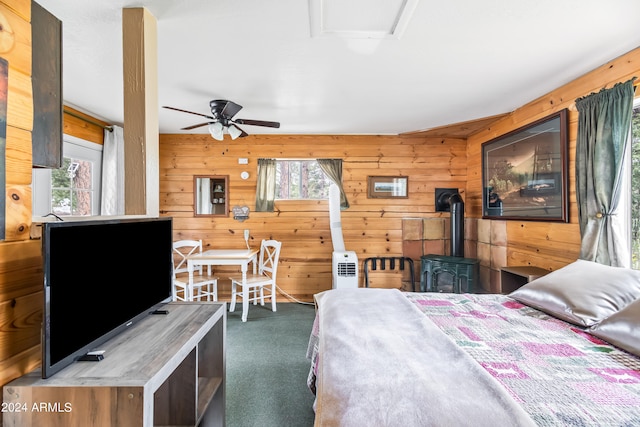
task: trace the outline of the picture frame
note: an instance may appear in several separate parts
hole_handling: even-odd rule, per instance
[[[368,176],[368,198],[408,198],[408,176]]]
[[[9,68],[8,61],[4,58],[0,56],[0,188],[5,188],[6,184],[6,147],[7,125],[8,92],[9,90],[8,82]],[[5,196],[0,199],[0,241],[5,240],[6,236],[5,212],[7,206]]]
[[[482,144],[483,218],[494,219],[545,221],[568,222],[568,110],[564,109]]]

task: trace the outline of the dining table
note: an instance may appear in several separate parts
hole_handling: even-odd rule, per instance
[[[193,275],[194,271],[197,266],[230,265],[239,265],[242,273],[243,287],[245,289],[248,267],[251,262],[254,275],[257,271],[257,256],[259,249],[248,249],[211,249],[198,254],[193,254],[187,257],[187,266],[190,284],[193,282]],[[242,304],[243,308],[242,321],[246,323],[248,310],[248,292],[243,292]]]

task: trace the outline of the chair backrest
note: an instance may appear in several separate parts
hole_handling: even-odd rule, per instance
[[[188,271],[187,264],[187,257],[193,254],[197,254],[202,253],[202,240],[180,240],[173,243],[173,254],[174,274],[183,273]],[[196,267],[201,275],[202,266]]]
[[[277,272],[277,270],[282,243],[275,240],[262,240],[259,261],[259,274],[263,274],[268,276],[275,280]]]

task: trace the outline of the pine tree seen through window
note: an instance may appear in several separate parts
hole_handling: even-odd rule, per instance
[[[93,164],[89,161],[69,158],[65,156],[62,168],[52,170],[51,183],[51,212],[59,216],[66,216],[70,215],[79,216],[91,215],[92,211],[92,170]]]
[[[275,198],[288,200],[303,199],[328,199],[329,195],[329,187],[332,181],[324,174],[316,160],[277,160],[276,165],[276,189]]]

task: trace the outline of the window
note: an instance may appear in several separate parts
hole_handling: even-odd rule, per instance
[[[634,269],[640,269],[640,99],[635,101],[632,119],[632,131],[631,158],[631,195],[630,200],[631,222],[631,267]]]
[[[276,187],[275,198],[288,200],[305,199],[328,199],[329,195],[329,188],[332,182],[324,173],[321,169],[316,160],[276,160]]]
[[[100,198],[102,159],[102,146],[69,136],[64,134],[63,149],[63,166],[58,169],[34,169],[32,182],[33,216],[42,216],[52,213],[58,216],[91,216],[100,214]]]

